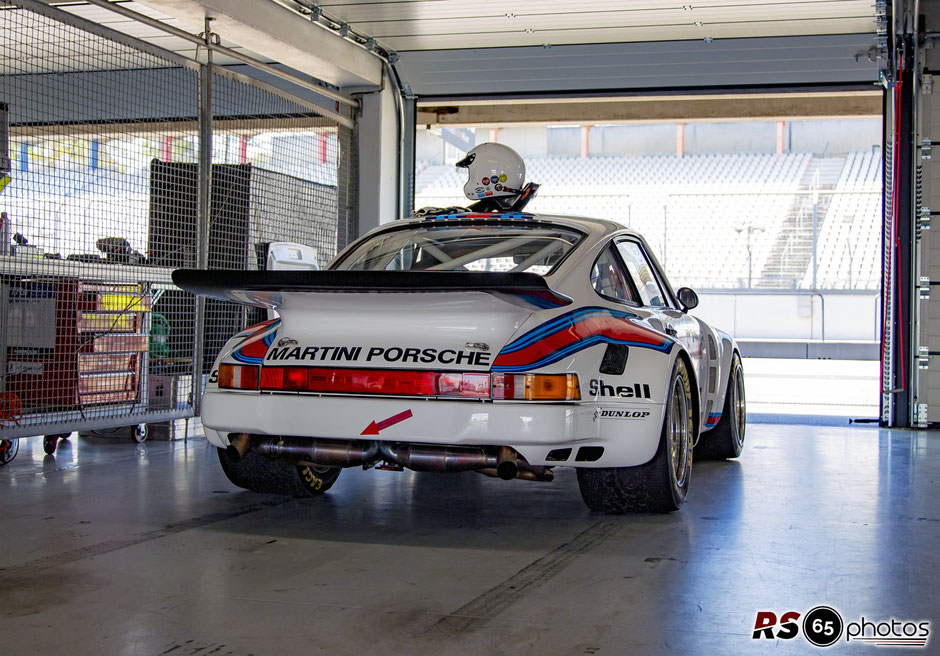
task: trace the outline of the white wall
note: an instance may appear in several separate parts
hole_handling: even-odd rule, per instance
[[[806,340],[847,341],[879,341],[879,314],[880,300],[877,293],[863,294],[841,294],[837,292],[822,292],[818,294],[744,294],[703,292],[699,294],[700,306],[690,313],[737,338]]]
[[[398,147],[398,117],[392,84],[387,81],[381,92],[362,94],[362,116],[359,122],[358,144],[359,152],[359,207],[358,218],[360,235],[379,225],[399,218],[397,206],[399,172]]]
[[[787,126],[790,152],[807,152],[837,154],[868,149],[874,146],[881,146],[882,119],[844,119],[839,121],[811,120],[790,122]]]
[[[674,154],[676,150],[676,139],[677,129],[675,124],[643,124],[639,125],[610,125],[594,126],[589,134],[591,155],[608,155],[639,156],[651,154]]]

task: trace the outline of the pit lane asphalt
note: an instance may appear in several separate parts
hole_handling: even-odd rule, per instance
[[[678,514],[613,516],[589,512],[581,502],[573,469],[560,469],[554,483],[494,480],[472,473],[454,475],[347,470],[324,498],[299,500],[240,491],[225,480],[212,447],[202,439],[146,443],[74,436],[53,456],[44,456],[39,438],[22,439],[18,458],[0,470],[3,516],[0,535],[0,651],[5,654],[471,654],[664,654],[815,653],[804,639],[756,642],[751,637],[757,610],[804,612],[821,603],[837,608],[845,619],[891,617],[940,621],[937,482],[940,471],[940,442],[935,433],[861,428],[751,424],[740,461],[695,463],[689,500]],[[870,647],[838,644],[825,653],[861,653]]]

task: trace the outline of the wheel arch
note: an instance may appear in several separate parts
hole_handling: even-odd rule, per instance
[[[681,359],[684,363],[690,380],[690,384],[693,406],[693,414],[694,426],[693,433],[695,437],[695,443],[697,443],[701,430],[701,403],[697,375],[694,369],[692,359],[686,349],[682,348],[677,353],[676,360]]]

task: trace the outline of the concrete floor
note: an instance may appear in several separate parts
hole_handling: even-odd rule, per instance
[[[752,424],[741,461],[696,464],[689,503],[669,516],[610,516],[590,513],[581,503],[573,470],[562,469],[554,483],[504,482],[473,474],[445,475],[346,470],[325,498],[298,501],[243,492],[227,483],[207,442],[133,444],[129,441],[72,439],[55,457],[43,456],[39,439],[23,440],[17,460],[0,470],[4,515],[0,538],[0,654],[278,655],[283,654],[595,654],[884,653],[858,642],[815,651],[803,637],[775,643],[750,639],[756,610],[805,612],[819,603],[836,607],[845,619],[927,619],[940,631],[940,505],[937,500],[940,442],[936,433]],[[938,653],[939,637],[925,649],[907,649],[906,653]]]

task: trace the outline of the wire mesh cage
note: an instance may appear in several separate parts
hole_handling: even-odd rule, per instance
[[[0,2],[0,154],[0,283],[0,438],[120,426],[194,416],[205,372],[226,339],[263,316],[239,306],[208,302],[203,315],[195,297],[172,286],[171,271],[178,267],[266,269],[269,244],[289,241],[315,253],[316,264],[323,265],[345,244],[356,223],[350,209],[353,131],[319,115],[314,102],[217,66],[192,61],[32,0]],[[199,224],[207,206],[207,225]]]

